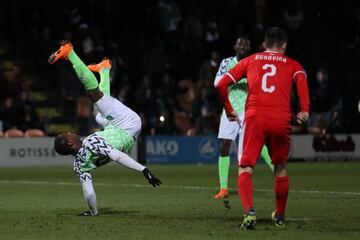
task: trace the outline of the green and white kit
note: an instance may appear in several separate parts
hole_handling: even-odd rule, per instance
[[[218,139],[226,139],[234,141],[239,134],[241,130],[241,124],[244,119],[245,104],[247,97],[248,90],[247,83],[247,79],[244,79],[229,87],[229,99],[232,106],[234,110],[238,113],[240,122],[234,121],[233,122],[229,121],[226,115],[224,109],[220,121],[218,135]],[[224,74],[225,74],[231,69],[238,63],[236,56],[230,57],[222,60],[215,79],[214,83],[215,87]]]

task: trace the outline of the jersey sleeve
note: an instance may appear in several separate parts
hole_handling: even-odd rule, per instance
[[[307,81],[307,76],[305,71],[302,66],[298,63],[296,61],[295,66],[295,68],[293,78],[296,85],[297,94],[299,99],[300,105],[300,111],[303,112],[309,112],[309,93]]]
[[[219,82],[224,74],[226,73],[227,69],[226,59],[223,59],[216,74],[216,76],[214,82],[214,86],[216,87]]]
[[[216,86],[217,89],[219,94],[220,99],[223,105],[226,112],[230,113],[234,111],[228,97],[228,87],[232,85],[241,80],[246,73],[248,61],[248,58],[246,58],[241,61],[235,65],[235,67],[230,70],[220,79],[218,84]]]
[[[231,69],[226,73],[233,81],[235,83],[241,80],[246,74],[247,68],[249,61],[250,58],[248,57],[242,60],[238,63]]]

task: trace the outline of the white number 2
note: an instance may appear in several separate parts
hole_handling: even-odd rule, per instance
[[[275,89],[275,86],[273,86],[267,87],[267,78],[270,76],[274,76],[276,73],[276,66],[272,64],[264,64],[262,68],[263,70],[267,70],[269,67],[271,70],[271,71],[264,74],[262,78],[262,82],[261,87],[264,92],[272,93]]]

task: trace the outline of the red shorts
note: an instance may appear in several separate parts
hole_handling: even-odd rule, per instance
[[[290,131],[291,127],[288,119],[280,118],[271,119],[261,116],[251,116],[245,120],[239,140],[239,166],[255,166],[264,144],[266,144],[273,164],[279,164],[286,163],[288,157],[290,145]]]

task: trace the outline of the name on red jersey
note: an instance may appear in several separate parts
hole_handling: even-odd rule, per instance
[[[256,54],[255,59],[256,60],[262,60],[279,61],[285,63],[287,62],[287,58],[281,56],[273,55],[268,55]]]

